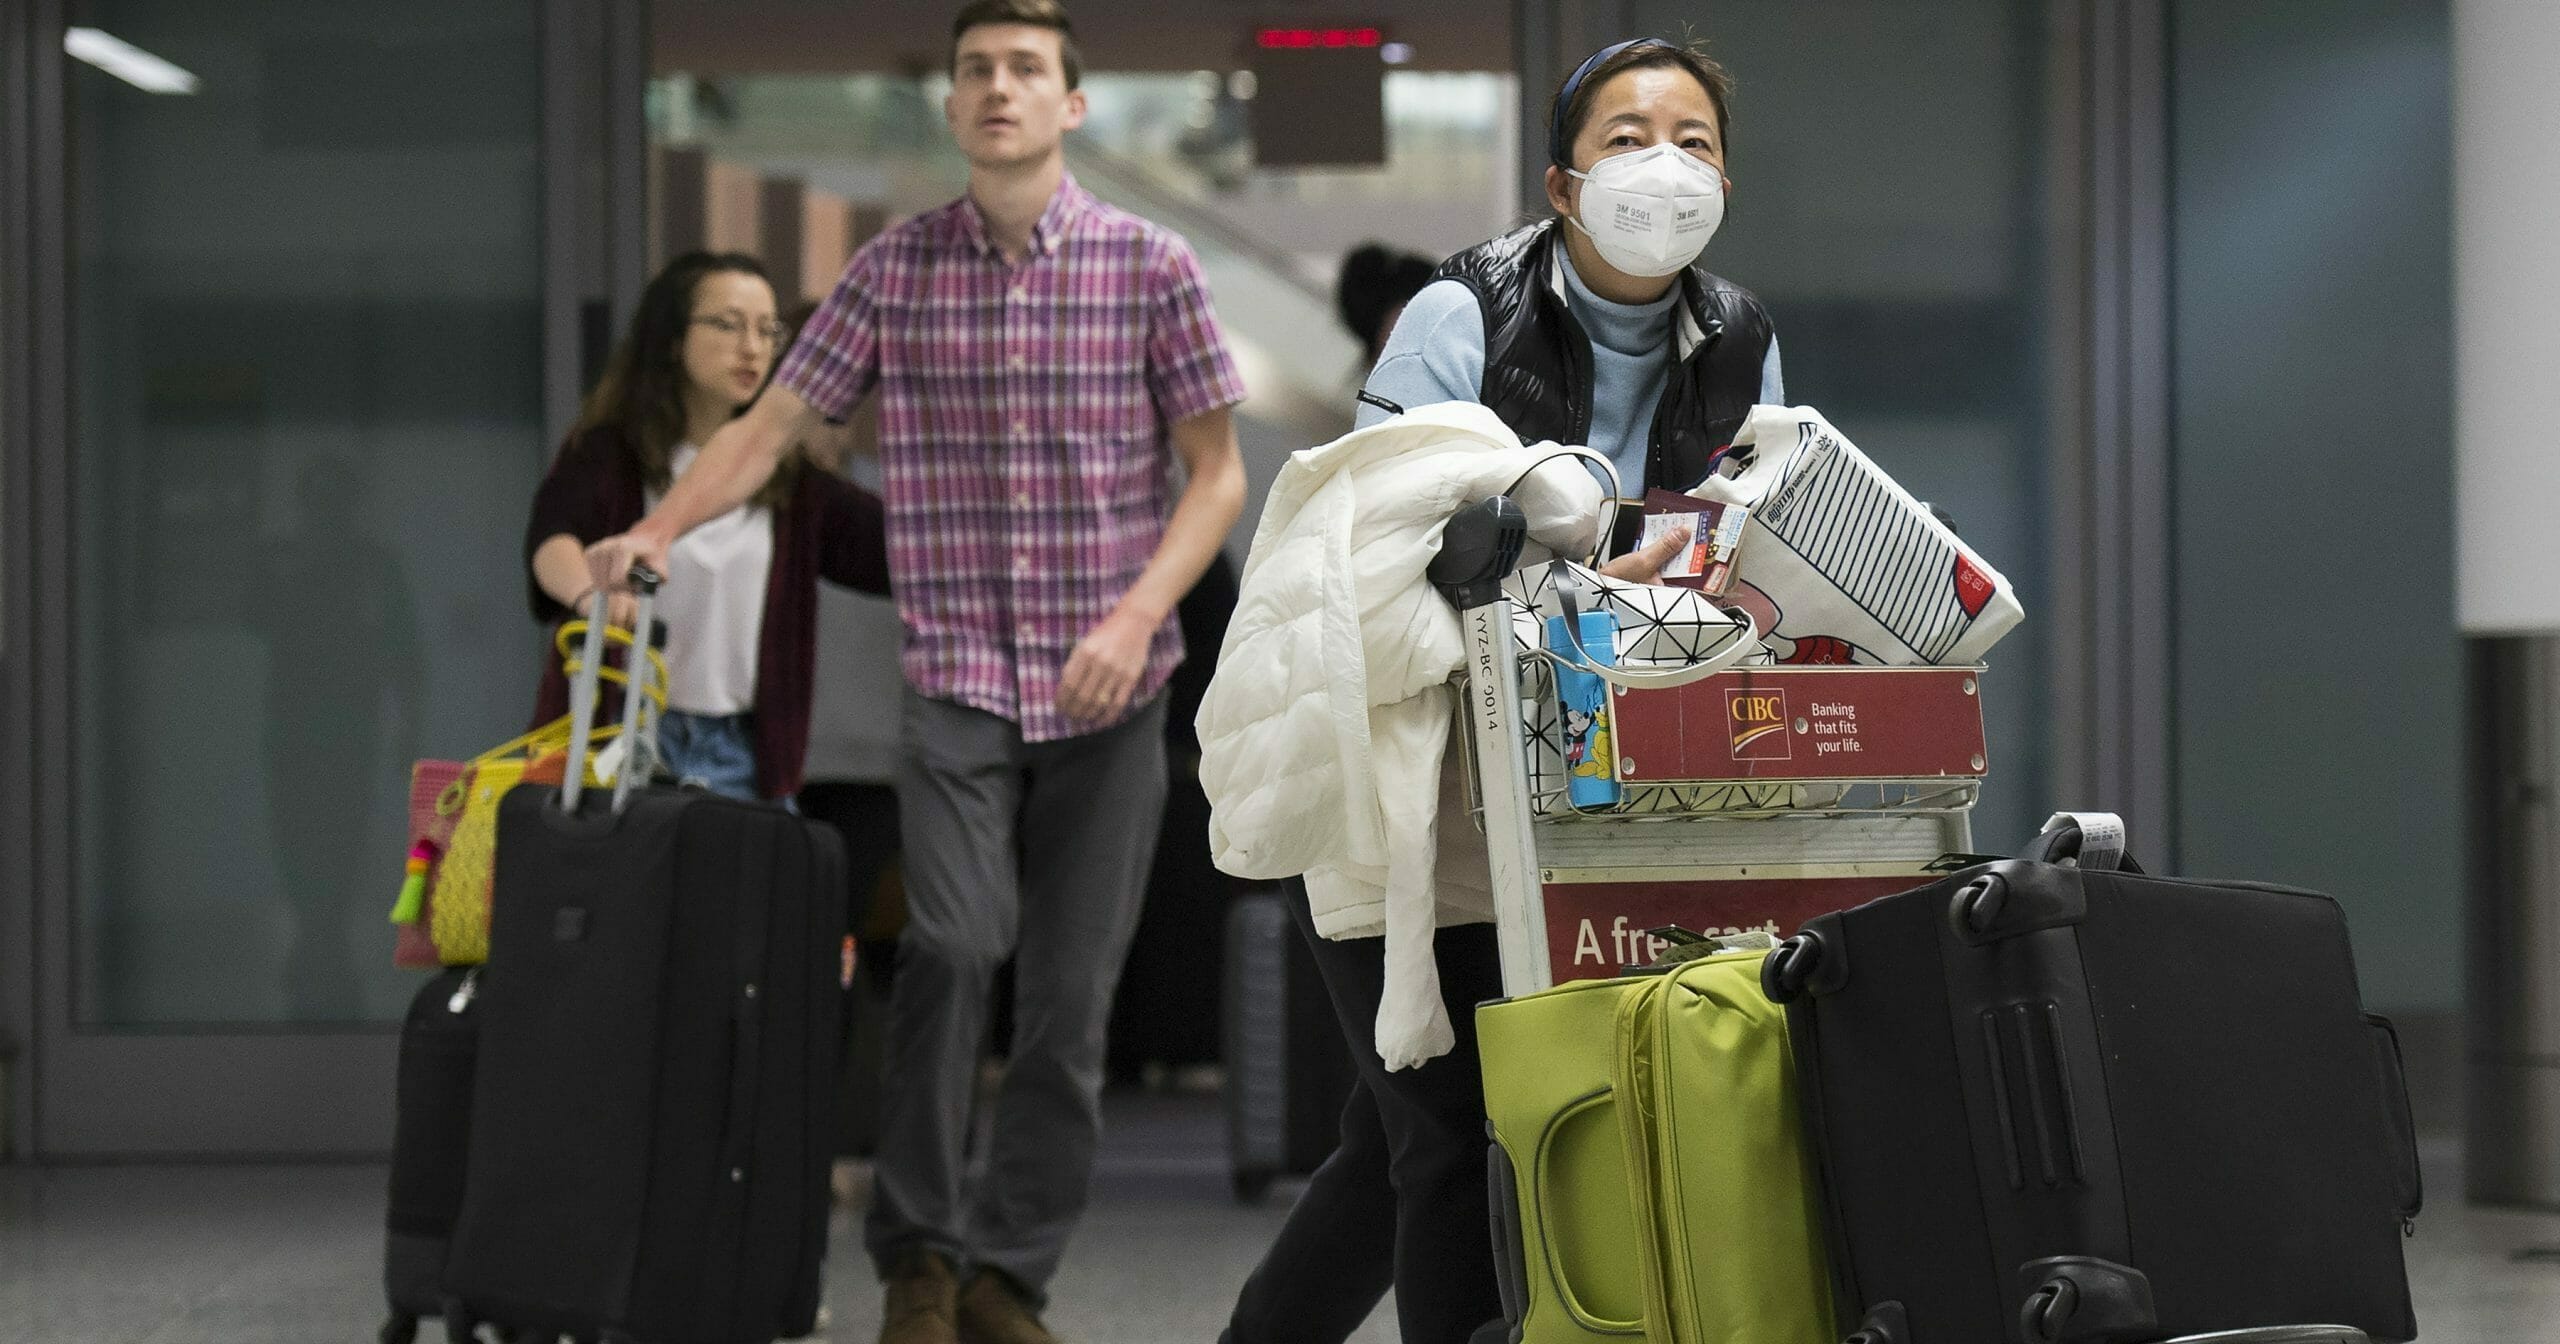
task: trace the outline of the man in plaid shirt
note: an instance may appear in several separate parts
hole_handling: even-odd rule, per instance
[[[1065,173],[1061,142],[1086,111],[1069,23],[1057,0],[975,0],[956,16],[948,121],[972,168],[966,197],[906,221],[862,248],[753,408],[712,436],[697,461],[634,531],[590,549],[597,582],[619,585],[635,560],[661,571],[675,538],[751,498],[787,446],[878,390],[890,571],[905,631],[901,824],[910,924],[900,943],[869,1245],[889,1284],[882,1344],[1036,1344],[1051,1338],[1035,1316],[1090,1186],[1108,1009],[1152,858],[1166,785],[1161,690],[1183,651],[1172,611],[1223,543],[1242,506],[1243,472],[1229,412],[1243,390],[1218,333],[1196,258],[1179,236],[1098,202]],[[995,969],[1017,955],[1016,1033],[996,1112],[984,1191],[963,1197],[963,1142]]]

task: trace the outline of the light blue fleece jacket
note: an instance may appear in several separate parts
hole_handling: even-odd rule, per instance
[[[1568,307],[1592,340],[1594,400],[1587,447],[1613,460],[1627,498],[1640,499],[1644,489],[1649,432],[1674,359],[1673,309],[1680,295],[1676,285],[1657,301],[1641,305],[1618,304],[1595,295],[1584,285],[1567,256],[1564,266]],[[1405,308],[1364,388],[1370,395],[1407,409],[1443,402],[1479,400],[1486,353],[1483,315],[1472,291],[1459,281],[1443,279],[1424,287]],[[1774,334],[1764,361],[1759,403],[1785,405],[1779,348]],[[1357,408],[1355,426],[1364,429],[1388,417],[1387,410],[1364,399]]]

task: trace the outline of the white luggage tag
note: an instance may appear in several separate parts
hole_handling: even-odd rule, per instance
[[[624,742],[617,737],[595,752],[593,757],[592,768],[593,775],[600,785],[610,786],[618,776],[624,753]]]
[[[2121,868],[2127,845],[2126,828],[2120,816],[2110,812],[2057,812],[2041,827],[2041,833],[2049,833],[2067,825],[2076,825],[2082,837],[2076,860],[2064,859],[2087,871],[2115,871]]]

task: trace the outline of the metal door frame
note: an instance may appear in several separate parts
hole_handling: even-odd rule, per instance
[[[2047,251],[2056,333],[2046,373],[2052,395],[2051,611],[2038,614],[2052,630],[2051,785],[2058,803],[2101,807],[2123,815],[2147,862],[2174,871],[2178,855],[2175,741],[2176,593],[2172,433],[2168,18],[2163,0],[2045,0],[2054,79],[2045,128],[2055,163]]]
[[[67,420],[67,370],[62,342],[39,338],[66,329],[62,73],[59,57],[64,0],[28,0],[0,9],[0,245],[0,1029],[15,1045],[6,1126],[18,1153],[32,1150],[43,1060],[38,1042],[39,968],[35,891],[44,856],[66,829],[38,781],[59,776],[67,761],[60,749],[66,627],[61,613],[38,601],[40,575],[62,569],[61,538],[38,530],[37,518],[61,513],[63,465],[58,455],[39,455],[36,444],[57,441]]]

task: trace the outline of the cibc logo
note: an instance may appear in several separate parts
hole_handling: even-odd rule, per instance
[[[1726,690],[1731,759],[1738,761],[1791,759],[1792,749],[1786,693],[1783,689],[1752,688]]]

